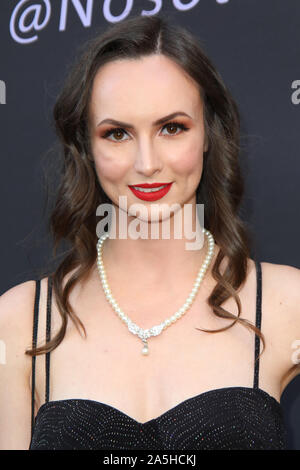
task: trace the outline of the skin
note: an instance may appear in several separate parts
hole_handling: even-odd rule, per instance
[[[179,271],[184,275],[194,279],[207,251],[207,243],[199,250],[187,250],[184,245],[188,241],[185,235],[179,240],[174,238],[174,228],[179,224],[175,217],[162,210],[159,215],[151,219],[151,206],[165,204],[169,206],[178,203],[182,208],[186,204],[192,204],[192,227],[196,229],[196,189],[201,179],[203,166],[203,153],[207,148],[203,116],[203,104],[196,84],[185,74],[181,68],[167,57],[160,55],[155,55],[136,60],[117,61],[107,64],[99,70],[95,78],[91,97],[90,110],[91,144],[96,172],[100,183],[106,193],[114,203],[116,211],[116,226],[118,234],[119,211],[124,212],[124,206],[119,204],[119,196],[127,197],[127,226],[134,218],[129,211],[131,204],[142,204],[147,214],[147,220],[144,216],[137,217],[143,227],[148,222],[160,226],[167,217],[171,218],[170,223],[170,239],[121,239],[106,240],[103,255],[104,262],[109,266],[118,266],[118,274],[114,272],[121,284],[125,277],[139,287],[142,293],[146,287],[159,285],[163,292],[176,281]],[[153,203],[140,200],[131,191],[128,186],[145,182],[173,182],[171,189],[163,198]],[[152,122],[176,111],[183,111],[191,117],[179,116],[173,119],[189,128],[186,132],[177,127],[168,126],[168,120],[164,125],[153,126]],[[105,123],[99,125],[106,117],[132,124],[134,129],[125,129],[104,139],[105,132],[115,126]],[[130,262],[135,266],[135,271],[126,269]],[[141,283],[136,279],[142,279]]]

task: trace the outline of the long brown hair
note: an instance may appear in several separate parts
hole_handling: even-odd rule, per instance
[[[208,150],[204,153],[203,171],[196,195],[197,203],[204,204],[204,225],[213,235],[220,249],[212,267],[212,275],[217,283],[206,301],[216,316],[234,320],[227,326],[217,330],[200,330],[215,333],[226,330],[238,322],[254,331],[262,341],[265,350],[264,335],[248,320],[241,318],[242,306],[237,292],[246,280],[248,261],[252,245],[252,237],[249,227],[241,218],[239,212],[244,191],[244,183],[239,161],[240,147],[240,118],[237,106],[222,78],[204,52],[199,40],[187,30],[157,15],[133,17],[115,25],[86,43],[76,63],[71,68],[55,104],[53,112],[56,132],[62,147],[63,162],[60,183],[53,210],[49,219],[49,227],[53,237],[53,251],[54,257],[61,243],[67,241],[70,247],[57,267],[49,273],[53,286],[56,302],[63,322],[56,335],[42,346],[25,351],[29,355],[38,355],[51,351],[61,343],[65,335],[69,315],[80,334],[80,327],[86,336],[84,325],[73,311],[68,298],[77,281],[86,279],[97,258],[96,209],[99,204],[111,201],[100,186],[95,170],[90,144],[90,136],[88,112],[91,92],[95,75],[104,64],[119,59],[138,59],[151,54],[163,54],[178,64],[199,85],[199,92],[204,104],[204,122],[208,143]],[[237,317],[220,306],[230,297],[234,298],[238,307]],[[225,256],[228,260],[225,271],[220,273],[220,265]],[[72,270],[76,270],[63,287],[63,278]]]

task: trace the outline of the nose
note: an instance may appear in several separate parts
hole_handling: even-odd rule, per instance
[[[162,160],[159,156],[157,151],[153,147],[153,145],[149,142],[144,142],[139,145],[137,150],[135,158],[134,167],[137,173],[147,176],[151,176],[156,172],[161,170],[163,165]]]

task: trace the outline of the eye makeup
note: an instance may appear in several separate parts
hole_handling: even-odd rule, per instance
[[[113,127],[104,132],[106,133],[104,133],[101,137],[109,140],[108,137],[110,137],[113,133],[118,132],[122,132],[127,133],[124,128],[117,127]],[[164,125],[162,129],[163,129],[169,126],[177,127],[183,131],[187,131],[190,129],[187,127],[182,123],[177,122],[173,121],[175,122],[170,122]],[[180,131],[179,133],[173,134],[167,134],[168,137],[176,136],[182,133]],[[124,140],[112,140],[114,142],[121,142]]]

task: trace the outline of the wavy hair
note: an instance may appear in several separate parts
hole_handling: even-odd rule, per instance
[[[216,330],[196,329],[214,334],[230,328],[237,322],[254,331],[263,342],[263,352],[265,348],[265,339],[259,329],[246,319],[241,318],[242,307],[237,291],[245,283],[252,242],[252,234],[239,214],[244,188],[244,183],[239,161],[240,145],[240,115],[236,104],[220,75],[206,55],[200,42],[191,32],[157,15],[133,17],[112,26],[86,43],[79,58],[68,73],[62,89],[56,100],[53,111],[56,132],[62,147],[63,163],[60,182],[53,209],[49,219],[49,226],[53,239],[53,252],[54,256],[62,242],[67,241],[70,245],[70,249],[56,268],[49,273],[53,286],[56,301],[62,321],[61,327],[55,336],[42,346],[27,350],[26,354],[33,356],[50,352],[60,344],[65,336],[69,316],[79,332],[87,333],[84,326],[73,310],[68,300],[70,293],[78,281],[86,279],[97,258],[96,209],[99,204],[111,201],[102,189],[96,174],[90,145],[89,106],[94,77],[103,64],[120,59],[137,59],[154,54],[162,54],[174,61],[198,84],[199,92],[204,104],[204,124],[209,148],[204,154],[203,171],[196,195],[197,203],[205,204],[204,225],[213,235],[220,249],[212,267],[212,276],[217,282],[206,301],[216,316],[232,320],[228,326]],[[220,306],[232,296],[238,307],[238,314],[234,315]],[[229,260],[224,272],[220,273],[220,265],[225,256]],[[71,270],[75,271],[63,287],[63,279]]]

